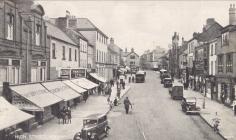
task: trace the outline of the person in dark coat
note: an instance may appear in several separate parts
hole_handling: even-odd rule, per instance
[[[134,76],[132,76],[132,81],[134,84]]]
[[[125,89],[125,81],[123,81],[122,84],[122,88]]]
[[[129,111],[129,107],[130,105],[132,109],[132,105],[129,99],[128,98],[127,96],[126,99],[124,101],[124,105],[126,113],[127,115]]]
[[[115,98],[113,104],[114,102],[114,106],[117,106],[118,105],[118,101],[117,98]]]
[[[129,77],[129,83],[131,83],[131,77]]]
[[[71,117],[72,119],[71,112],[71,108],[69,107],[68,106],[67,111],[68,123],[71,123]]]

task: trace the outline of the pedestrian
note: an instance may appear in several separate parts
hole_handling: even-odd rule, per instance
[[[118,104],[118,102],[117,97],[115,98],[113,104],[114,102],[114,106],[117,106]]]
[[[122,88],[125,89],[125,81],[123,81],[122,84]]]
[[[108,96],[107,101],[109,105],[110,102],[110,96]]]
[[[67,110],[68,123],[72,124],[71,123],[71,116],[72,118],[71,113],[71,109],[68,105]]]
[[[66,122],[66,107],[64,106],[62,110],[62,116],[63,124],[67,123]]]
[[[132,81],[134,84],[134,76],[132,76]]]
[[[111,96],[112,90],[111,86],[109,86],[108,89],[108,95]]]
[[[88,97],[88,91],[87,91],[85,92],[84,93],[83,98],[85,102],[87,101]]]
[[[98,90],[98,95],[102,94],[101,93],[101,83],[99,83]]]
[[[129,75],[129,84],[131,81],[131,77]]]
[[[129,107],[130,105],[132,109],[132,105],[129,99],[128,98],[127,96],[126,99],[124,101],[124,105],[126,113],[127,115],[129,112]]]
[[[236,100],[234,100],[232,105],[233,105],[234,116],[236,116]]]

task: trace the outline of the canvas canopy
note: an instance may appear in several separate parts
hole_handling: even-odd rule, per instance
[[[79,94],[75,92],[77,91],[75,91],[68,86],[64,83],[61,81],[54,81],[52,82],[48,82],[42,83],[43,86],[47,88],[50,92],[61,98],[65,101],[67,101],[80,97],[78,96],[82,96]]]
[[[79,78],[81,79],[74,79],[70,81],[72,82],[78,86],[79,86],[87,90],[92,89],[98,86],[98,85],[84,78]]]
[[[107,82],[106,81],[106,79],[100,76],[96,73],[90,73],[91,76],[97,80],[103,83]]]
[[[24,112],[20,110],[14,106],[12,105],[2,97],[0,97],[0,130],[3,130],[4,129],[20,123],[28,120],[32,118],[33,118],[33,116]]]
[[[41,108],[47,107],[51,105],[55,104],[61,101],[62,101],[62,99],[55,95],[51,93],[40,84],[38,83],[36,83],[34,84],[21,85],[15,86],[11,86],[11,89],[19,95],[32,103],[37,106]]]
[[[84,89],[78,86],[69,80],[66,80],[62,82],[64,83],[74,90],[79,93],[83,93],[87,91],[87,90]]]

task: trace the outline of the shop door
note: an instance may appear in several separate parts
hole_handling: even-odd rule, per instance
[[[31,82],[37,82],[37,68],[32,68],[31,71]]]
[[[2,83],[7,81],[7,68],[0,68],[0,83],[2,86]]]

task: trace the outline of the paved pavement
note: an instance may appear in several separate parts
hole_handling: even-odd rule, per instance
[[[203,106],[202,105],[204,96],[198,92],[197,92],[190,89],[184,91],[185,95],[184,93],[185,96],[190,96],[197,97],[199,102],[199,106],[203,109],[202,110],[200,114],[200,115],[205,122],[212,127],[213,127],[213,119],[217,117],[220,118],[220,124],[219,129],[220,134],[224,139],[231,140],[236,140],[236,134],[235,130],[236,126],[236,117],[234,116],[232,108],[227,107],[220,103],[216,101],[214,101],[208,98],[205,98],[205,109],[202,108]],[[217,115],[216,117],[216,113],[217,111]]]
[[[72,108],[72,123],[70,124],[59,124],[57,119],[54,119],[40,126],[36,129],[31,131],[27,136],[29,140],[72,140],[73,137],[75,133],[80,131],[82,127],[82,122],[83,118],[91,114],[98,113],[107,113],[109,109],[109,106],[107,102],[107,96],[99,95],[101,96],[95,95],[90,95],[86,103],[84,102],[81,103],[76,106],[76,108]],[[112,99],[113,101],[116,95],[116,86],[112,88],[111,100]],[[127,84],[126,89],[121,91],[121,96],[122,96],[127,92],[128,92],[130,88],[130,84]]]
[[[182,112],[181,108],[180,101],[176,101],[171,99],[167,88],[164,88],[160,82],[159,75],[153,72],[147,72],[146,82],[144,83],[133,84],[132,87],[126,96],[129,97],[134,106],[130,114],[126,115],[123,104],[121,104],[113,109],[109,114],[109,121],[111,128],[111,132],[107,139],[110,140],[175,140],[221,140],[222,138],[214,133],[212,129],[198,116],[194,115],[186,115]]]

